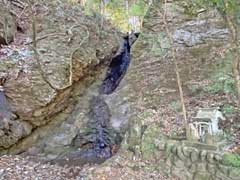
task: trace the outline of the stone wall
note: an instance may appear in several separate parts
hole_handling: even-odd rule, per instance
[[[181,180],[240,180],[240,168],[233,167],[224,165],[222,159],[222,155],[221,155],[215,151],[212,151],[212,146],[205,145],[196,143],[192,144],[192,145],[196,147],[190,147],[191,143],[186,144],[184,143],[178,144],[180,143],[167,142],[169,143],[159,143],[158,147],[165,160],[162,163],[162,170],[169,174],[177,177]]]

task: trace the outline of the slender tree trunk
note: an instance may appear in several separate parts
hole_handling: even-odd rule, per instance
[[[130,31],[129,20],[129,4],[128,0],[125,0],[125,4],[126,14],[126,22],[128,26],[128,33]]]
[[[148,0],[148,5],[150,6],[152,4],[152,0]]]
[[[142,17],[140,18],[139,19],[139,31],[141,31],[142,27],[143,19]]]
[[[179,72],[178,64],[177,62],[175,50],[174,46],[173,39],[171,32],[170,32],[166,17],[166,13],[167,7],[166,9],[167,0],[165,0],[165,5],[163,17],[163,21],[167,34],[168,37],[170,41],[171,47],[171,54],[173,58],[174,66],[177,79],[177,81],[179,92],[182,108],[183,115],[184,119],[184,124],[186,131],[186,135],[187,139],[189,139],[191,138],[190,131],[187,118],[187,113],[184,101],[184,97],[183,92],[181,80]]]
[[[81,7],[82,5],[84,8],[86,1],[87,0],[80,0]]]
[[[135,33],[137,30],[137,25],[138,27],[137,22],[137,18],[139,17],[135,16],[133,18],[133,29]],[[136,0],[134,0],[134,5],[136,5]]]
[[[103,1],[104,0],[101,0],[100,5],[100,9],[101,15],[104,15],[105,13],[105,5]]]
[[[226,13],[226,19],[231,33],[231,37],[232,55],[232,69],[235,82],[236,89],[237,91],[238,100],[237,102],[239,106],[240,104],[240,74],[239,70],[240,56],[238,48],[239,47],[238,40],[238,36],[236,27],[234,23],[234,15],[233,15],[229,12],[230,13]],[[228,12],[229,4],[229,0],[225,0],[224,3],[226,11],[227,12]]]

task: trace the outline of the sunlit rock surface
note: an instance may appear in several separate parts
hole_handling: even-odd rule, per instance
[[[104,21],[105,26],[101,26],[100,21],[101,17],[88,17],[83,15],[83,11],[77,6],[71,4],[63,3],[47,2],[43,1],[38,4],[37,8],[36,29],[37,35],[36,39],[37,43],[36,53],[33,47],[32,32],[32,17],[30,9],[27,8],[22,15],[26,27],[23,32],[14,32],[14,40],[9,46],[5,46],[0,49],[0,76],[6,78],[4,85],[4,94],[14,116],[13,125],[20,128],[19,131],[12,131],[0,137],[0,148],[8,148],[7,151],[16,153],[24,151],[29,147],[36,143],[38,139],[55,133],[57,137],[52,137],[54,140],[49,146],[53,144],[61,146],[69,145],[78,132],[83,126],[84,119],[80,115],[88,112],[88,102],[92,94],[87,95],[88,87],[95,82],[100,83],[106,70],[105,68],[110,62],[112,57],[118,48],[120,39],[119,33],[114,30],[108,22]],[[69,120],[66,126],[64,125],[55,129],[61,122]],[[12,5],[8,8],[13,8],[16,12],[20,11],[16,6]],[[11,137],[14,132],[14,138],[10,138],[6,141],[7,136]],[[8,18],[9,22],[15,18]],[[43,144],[38,146],[43,148]],[[94,89],[97,89],[97,84]],[[46,7],[43,6],[47,3]]]

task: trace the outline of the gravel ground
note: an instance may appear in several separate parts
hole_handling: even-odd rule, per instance
[[[66,167],[68,166],[63,167],[56,165],[51,165],[33,161],[28,158],[24,158],[20,156],[0,156],[0,180],[113,180],[140,180],[144,179],[155,180],[177,180],[173,178],[167,178],[163,176],[157,171],[152,169],[147,166],[142,165],[143,168],[135,168],[139,163],[124,159],[119,161],[115,158],[112,163],[103,165],[94,165],[90,166],[88,165],[81,167]]]
[[[0,180],[66,180],[81,179],[80,174],[79,176],[81,169],[80,167],[62,167],[55,165],[45,164],[37,162],[34,162],[26,158],[23,158],[19,156],[4,156],[0,157]]]

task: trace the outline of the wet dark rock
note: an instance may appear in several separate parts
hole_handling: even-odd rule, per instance
[[[0,38],[0,47],[3,45],[7,45],[5,38],[4,39],[1,35]]]
[[[91,148],[96,149],[94,150],[98,151],[114,144],[114,140],[111,136],[110,129],[111,128],[109,123],[110,121],[111,115],[108,106],[102,98],[98,96],[93,96],[93,97],[90,102],[90,107],[89,118],[88,127],[89,131],[81,135],[80,133],[80,139],[84,139],[85,138],[87,142],[84,143],[87,144],[91,143]]]
[[[116,55],[113,58],[110,64],[105,78],[100,88],[100,93],[103,94],[111,94],[118,86],[125,74],[129,65],[130,61],[130,49],[131,47],[137,39],[140,33],[132,33],[132,34],[125,36],[122,41],[121,44],[120,48]]]
[[[57,163],[61,165],[69,164],[72,165],[82,165],[88,163],[100,163],[111,157],[116,151],[117,146],[121,143],[121,138],[117,132],[111,127],[110,122],[111,115],[107,104],[102,97],[98,96],[93,96],[90,102],[90,107],[88,127],[88,131],[81,133],[75,138],[73,143],[75,147],[81,149],[79,150],[61,155],[57,158],[52,161],[53,163]]]
[[[130,61],[130,47],[128,37],[126,37],[121,44],[120,53],[118,54],[114,57],[113,58],[110,64],[105,78],[101,87],[100,88],[100,93],[103,94],[111,94],[118,86],[125,74],[129,65]]]
[[[130,46],[132,46],[138,38],[140,35],[140,33],[138,32],[134,33],[133,31],[130,35],[129,33],[129,42]]]

